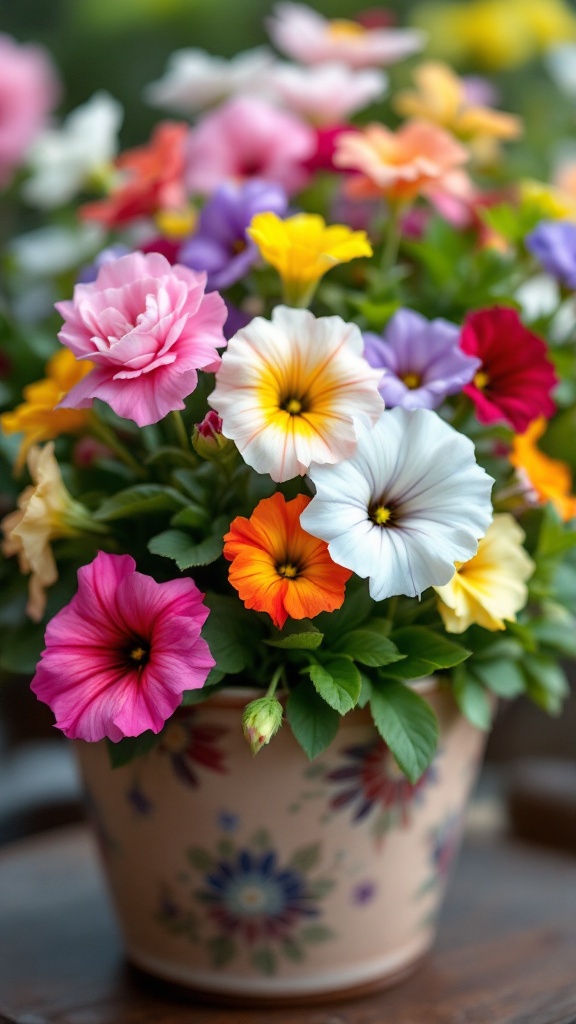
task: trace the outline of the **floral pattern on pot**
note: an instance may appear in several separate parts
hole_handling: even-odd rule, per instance
[[[201,874],[200,886],[192,891],[193,906],[183,904],[170,886],[162,886],[156,920],[170,932],[187,937],[190,941],[204,945],[212,967],[222,967],[238,957],[247,955],[251,965],[264,975],[276,974],[280,956],[295,962],[306,959],[306,947],[335,938],[334,932],[322,923],[321,901],[333,889],[334,881],[323,874],[311,878],[310,874],[318,865],[321,858],[321,845],[317,843],[298,848],[284,864],[271,844],[269,836],[263,829],[247,843],[236,845],[228,838],[220,842],[215,854],[198,846],[187,851],[188,862]]]
[[[388,747],[379,737],[368,743],[347,747],[342,752],[344,762],[331,770],[325,776],[326,781],[338,787],[338,791],[331,796],[329,806],[331,811],[352,810],[352,824],[359,823],[370,817],[372,830],[376,839],[381,839],[392,827],[408,827],[411,808],[421,800],[427,787],[437,779],[436,765],[432,764],[415,784],[410,783],[400,770]]]
[[[197,768],[202,768],[223,774],[227,772],[225,764],[225,752],[219,743],[229,730],[219,724],[198,720],[196,708],[188,708],[173,718],[163,730],[158,749],[160,754],[168,757],[176,775],[183,783],[194,788],[198,787],[200,780]]]

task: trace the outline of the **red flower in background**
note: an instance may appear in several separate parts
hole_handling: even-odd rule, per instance
[[[522,323],[516,310],[501,306],[470,313],[465,322],[460,341],[462,350],[481,359],[482,364],[472,381],[462,389],[475,402],[477,419],[486,424],[505,420],[516,432],[523,433],[531,421],[540,416],[550,417],[556,409],[550,395],[557,382],[555,370],[547,355],[547,348],[543,340],[528,330]]]
[[[187,202],[183,181],[185,162],[184,144],[189,132],[189,126],[183,123],[163,122],[155,130],[148,145],[127,150],[117,160],[116,165],[123,174],[122,182],[107,199],[85,205],[81,210],[82,218],[98,221],[110,228],[128,223],[137,217],[148,216],[163,210],[185,210]]]

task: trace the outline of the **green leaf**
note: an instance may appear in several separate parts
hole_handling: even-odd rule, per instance
[[[555,658],[539,655],[532,655],[524,664],[524,671],[526,675],[528,695],[535,703],[550,714],[555,715],[561,711],[563,702],[571,691],[564,672]]]
[[[207,593],[204,601],[211,610],[202,630],[202,635],[208,644],[211,653],[216,662],[218,672],[226,674],[236,674],[252,666],[256,652],[253,644],[259,640],[255,633],[256,621],[236,598]]]
[[[362,672],[360,672],[361,682],[361,691],[358,699],[357,706],[362,709],[366,707],[370,700],[372,693],[372,684],[370,679]]]
[[[316,944],[333,938],[335,933],[329,928],[320,924],[312,924],[300,929],[299,936],[302,941],[309,944]]]
[[[518,663],[512,660],[495,659],[479,662],[475,661],[473,667],[473,673],[484,686],[500,697],[506,699],[512,699],[524,693],[526,689],[525,677]]]
[[[226,936],[218,936],[208,940],[207,945],[209,954],[214,967],[223,967],[233,959],[236,954],[236,946],[233,940]]]
[[[390,675],[398,679],[411,680],[430,675],[439,669],[444,669],[456,666],[470,656],[470,651],[458,644],[424,627],[412,626],[393,631],[391,638],[401,652],[405,655],[405,659],[386,668],[386,676]]]
[[[308,872],[318,863],[321,852],[321,844],[317,842],[301,848],[293,853],[289,860],[288,865],[298,871],[304,873]]]
[[[282,951],[286,958],[296,963],[302,961],[304,957],[304,952],[299,944],[298,944],[292,939],[286,938],[282,944]]]
[[[372,667],[379,667],[405,659],[406,655],[400,653],[393,642],[376,630],[365,627],[347,633],[336,646],[337,651],[350,657],[361,664]]]
[[[94,518],[99,521],[108,521],[166,511],[174,511],[182,508],[187,503],[182,495],[177,491],[171,488],[155,484],[143,484],[131,487],[121,491],[104,501],[94,514]]]
[[[159,739],[159,735],[148,730],[136,737],[127,737],[117,742],[107,741],[107,746],[111,768],[119,768],[129,763],[136,758],[145,755],[155,748]]]
[[[212,870],[214,866],[214,858],[209,852],[200,847],[188,848],[187,854],[187,858],[190,864],[198,871],[204,873]]]
[[[265,975],[270,976],[276,972],[277,961],[274,952],[268,947],[261,947],[253,952],[251,957],[252,963],[259,971]]]
[[[215,520],[212,526],[211,534],[200,542],[196,542],[189,534],[179,530],[171,529],[155,536],[148,542],[148,550],[153,554],[173,559],[182,571],[192,567],[211,564],[219,558],[223,549],[223,537],[229,525],[229,519],[226,515]]]
[[[433,760],[437,747],[439,733],[437,720],[430,706],[422,697],[402,683],[390,680],[373,684],[373,691],[370,703],[373,718],[378,731],[390,749],[400,768],[413,784],[418,780]]]
[[[355,706],[360,695],[361,687],[361,677],[359,672],[352,662],[343,657],[333,659],[323,665],[313,664],[301,670],[309,674],[317,691],[327,704],[341,715],[345,714]]]
[[[374,610],[374,603],[370,595],[365,581],[350,581],[347,585],[345,600],[341,608],[331,613],[322,613],[314,619],[318,629],[325,635],[328,646],[332,646],[342,635],[358,627],[367,620]]]
[[[472,725],[484,731],[489,730],[492,719],[492,706],[486,687],[468,671],[461,669],[454,673],[453,680],[453,690],[456,701],[461,711]]]
[[[170,524],[173,528],[182,526],[194,529],[204,528],[209,521],[209,513],[207,508],[194,503],[191,503],[171,517]]]
[[[536,639],[542,644],[551,648],[558,653],[576,659],[576,618],[566,612],[565,618],[558,620],[544,619],[533,623],[533,632]]]
[[[305,619],[297,622],[290,619],[283,631],[278,631],[274,638],[266,640],[265,643],[271,646],[283,649],[289,649],[312,650],[318,648],[321,644],[323,639],[323,635],[313,624],[310,620]]]
[[[288,721],[295,737],[311,760],[324,751],[330,744],[337,734],[340,718],[339,714],[327,705],[309,682],[303,680],[289,695],[286,708]]]

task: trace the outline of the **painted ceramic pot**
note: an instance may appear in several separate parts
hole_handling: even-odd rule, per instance
[[[449,691],[432,679],[416,685],[441,720],[441,740],[436,760],[417,784],[411,785],[401,773],[365,711],[354,711],[344,718],[335,741],[319,759],[309,763],[287,726],[254,758],[240,731],[241,709],[254,693],[232,689],[176,714],[155,750],[120,769],[110,769],[105,744],[76,743],[92,816],[131,962],[155,976],[225,998],[309,1003],[315,998],[355,995],[389,984],[408,973],[430,947],[450,865],[457,849],[465,805],[477,772],[485,737],[460,716]]]

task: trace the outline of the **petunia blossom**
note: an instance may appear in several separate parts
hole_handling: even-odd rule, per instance
[[[249,519],[238,517],[234,519],[224,539],[224,555],[230,562],[229,579],[247,608],[268,613],[277,629],[282,629],[288,617],[295,619],[313,618],[323,611],[333,611],[342,606],[344,598],[344,586],[351,573],[332,562],[325,542],[309,535],[300,524],[299,517],[310,501],[309,497],[302,494],[288,502],[279,491],[270,497],[260,501]]]
[[[545,418],[541,417],[530,423],[525,432],[514,437],[509,458],[511,463],[515,468],[527,500],[536,504],[550,502],[564,523],[576,519],[576,496],[573,492],[573,477],[571,469],[567,463],[549,456],[537,446],[537,442],[545,433],[547,425]]]
[[[516,310],[503,307],[493,307],[468,314],[462,331],[461,345],[462,351],[481,360],[481,366],[471,383],[466,385],[463,390],[474,402],[478,419],[485,424],[504,421],[519,433],[525,431],[530,422],[540,416],[549,417],[556,409],[550,394],[558,382],[552,362],[548,357],[545,342],[523,325]]]
[[[157,733],[180,704],[184,690],[201,688],[215,662],[200,632],[209,612],[198,589],[192,579],[185,577],[161,583],[137,571],[134,559],[128,555],[112,555],[100,551],[94,561],[78,570],[78,591],[72,599],[48,624],[45,639],[46,646],[31,685],[38,698],[49,705],[56,717],[56,725],[70,738],[96,742],[106,737],[115,742],[125,737],[135,737],[148,730]]]
[[[23,390],[24,401],[13,410],[0,415],[0,427],[5,434],[21,433],[23,437],[15,466],[17,473],[23,468],[29,449],[35,444],[56,438],[63,434],[76,434],[88,430],[91,414],[84,410],[57,408],[58,402],[93,368],[91,363],[77,360],[69,350],[62,348],[53,355],[46,365],[46,377],[25,386]]]
[[[167,69],[163,77],[147,86],[143,95],[152,106],[174,111],[179,114],[189,115],[216,105],[231,96],[258,95],[265,88],[270,70],[274,63],[274,56],[263,47],[239,53],[229,60],[225,58],[215,56],[197,48],[186,48],[175,51],[170,56]]]
[[[387,408],[398,406],[408,409],[424,408],[437,409],[447,396],[460,392],[465,384],[469,382],[480,365],[480,360],[464,354],[459,347],[460,328],[444,319],[428,320],[417,312],[401,308],[391,319],[382,336],[369,332],[364,333],[365,357],[372,367],[386,369],[379,388]]]
[[[359,328],[336,316],[316,318],[306,310],[279,306],[274,309],[271,322],[257,316],[231,339],[216,378],[216,387],[208,401],[222,418],[224,435],[234,440],[246,463],[261,473],[269,473],[273,480],[281,482],[306,473],[311,463],[334,463],[350,456],[356,448],[358,423],[361,418],[374,423],[384,408],[377,388],[382,372],[371,369],[362,357],[363,343]]]
[[[505,630],[507,621],[515,621],[517,612],[524,607],[528,599],[526,580],[534,573],[535,565],[522,545],[526,535],[512,516],[507,513],[496,514],[484,537],[480,539],[476,555],[466,563],[456,565],[456,571],[450,582],[443,586],[435,588],[440,599],[438,609],[448,633],[463,633],[472,623],[490,631]]]
[[[198,369],[213,371],[221,364],[217,349],[226,345],[222,330],[227,314],[224,302],[217,293],[204,294],[205,276],[180,265],[173,266],[159,253],[144,254],[135,252],[103,265],[93,283],[75,285],[73,300],[58,303],[56,308],[66,320],[58,338],[80,359],[88,359],[95,364],[89,374],[70,391],[59,405],[65,408],[87,408],[95,397],[106,402],[120,416],[133,420],[140,426],[156,423],[170,412],[184,408],[184,399],[197,387]]]
[[[362,68],[386,66],[396,62],[422,49],[426,36],[416,29],[367,28],[361,22],[344,19],[327,19],[318,12],[304,4],[288,2],[282,2],[275,5],[272,16],[268,21],[268,29],[273,41],[279,49],[294,59],[305,64],[317,64],[338,61],[352,68]]]
[[[528,249],[536,258],[546,271],[571,289],[576,290],[576,224],[569,221],[543,221],[526,237],[525,244]]]
[[[317,492],[300,519],[305,530],[327,542],[333,561],[370,580],[370,594],[375,601],[398,595],[418,596],[429,587],[446,584],[454,574],[454,562],[469,560],[476,552],[478,540],[486,531],[493,515],[490,496],[493,480],[477,465],[472,442],[445,423],[434,411],[420,409],[411,411],[398,408],[385,411],[372,429],[361,423],[357,449],[352,457],[334,466],[312,465],[308,474]]]
[[[268,210],[281,215],[287,210],[287,197],[283,189],[277,184],[253,179],[240,184],[232,182],[224,182],[207,201],[201,212],[197,231],[188,239],[183,242],[179,252],[179,262],[195,270],[207,272],[207,286],[210,290],[227,288],[244,276],[258,259],[258,249],[246,232],[255,214]]]
[[[316,144],[315,133],[311,127],[295,116],[255,97],[238,97],[227,102],[201,119],[189,134],[186,151],[186,183],[192,193],[210,195],[224,181],[242,182],[254,177],[279,184],[291,195],[307,183],[308,175],[304,162],[315,152]]]
[[[450,183],[450,176],[468,160],[469,153],[453,136],[440,127],[425,121],[408,121],[395,132],[378,123],[369,124],[361,131],[343,134],[338,137],[334,165],[356,172],[347,184],[348,194],[363,198],[380,195],[392,202],[407,203],[432,188],[437,190]]]
[[[308,68],[290,64],[280,64],[270,72],[271,85],[281,102],[291,110],[318,125],[333,125],[338,124],[373,102],[382,98],[387,89],[387,78],[384,73],[375,69],[352,70],[342,63],[329,63]]]
[[[17,167],[22,163],[29,147],[46,125],[49,113],[56,104],[60,91],[56,73],[47,53],[36,45],[21,45],[8,35],[0,33],[0,188],[8,183]]]

